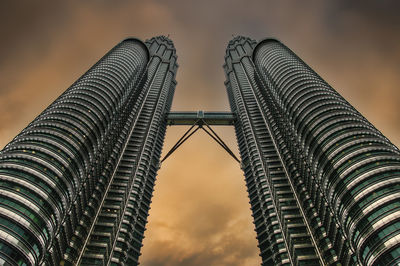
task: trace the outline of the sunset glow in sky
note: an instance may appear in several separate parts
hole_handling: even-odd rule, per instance
[[[222,0],[218,1],[152,0],[145,1],[109,0],[66,1],[58,3],[50,0],[36,1],[25,0],[17,1],[5,0],[0,4],[0,147],[6,144],[93,64],[122,39],[133,36],[143,40],[159,35],[169,35],[176,47],[178,58],[177,84],[172,111],[230,111],[224,83],[223,63],[226,46],[233,35],[243,35],[259,40],[266,37],[274,37],[280,40],[308,64],[396,145],[400,145],[400,33],[399,1],[346,0],[330,1],[252,1]],[[203,132],[199,131],[163,163],[158,175],[140,260],[142,265],[260,265],[260,258],[243,175],[237,162]],[[168,127],[163,151],[164,155],[184,132],[187,127]],[[234,152],[238,153],[233,127],[214,128]]]

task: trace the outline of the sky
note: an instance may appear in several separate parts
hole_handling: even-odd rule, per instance
[[[169,35],[176,47],[179,67],[177,77],[178,82],[172,107],[172,111],[229,111],[222,67],[226,45],[233,35],[243,35],[259,40],[270,36],[280,40],[295,52],[396,145],[400,146],[400,28],[400,1],[346,0],[273,1],[205,0],[200,1],[178,0],[163,1],[153,0],[142,1],[114,0],[59,1],[2,0],[0,6],[0,148],[4,146],[58,96],[119,41],[131,35],[143,40],[158,35]],[[238,164],[203,132],[199,131],[162,164],[157,179],[140,260],[141,265],[256,265],[261,263],[243,175]],[[186,127],[168,127],[164,147],[164,154],[185,131]],[[232,127],[219,127],[215,129],[237,155],[238,153],[234,132]]]

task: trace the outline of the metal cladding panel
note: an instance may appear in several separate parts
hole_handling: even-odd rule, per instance
[[[261,89],[260,97],[274,106],[276,115],[281,115],[281,131],[286,132],[287,138],[286,144],[292,157],[296,159],[302,182],[312,203],[316,208],[327,235],[331,239],[338,258],[348,264],[377,265],[392,265],[400,263],[400,151],[354,108],[288,48],[276,40],[268,39],[258,43],[253,54],[253,58],[256,68],[258,83]],[[348,252],[356,254],[348,259]]]
[[[6,264],[17,265],[59,264],[65,251],[78,226],[78,222],[87,211],[89,197],[95,192],[98,175],[108,159],[110,149],[121,129],[117,126],[123,119],[120,115],[130,98],[135,101],[134,95],[140,93],[140,85],[143,79],[149,56],[146,46],[137,39],[128,39],[118,44],[91,68],[47,108],[4,148],[0,154],[0,261]]]

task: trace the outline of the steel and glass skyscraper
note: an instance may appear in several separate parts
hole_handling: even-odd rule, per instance
[[[0,264],[15,265],[68,265],[77,264],[90,265],[137,264],[166,127],[165,114],[170,108],[175,86],[176,55],[174,45],[167,37],[157,37],[144,42],[133,38],[122,41],[109,52],[47,108],[3,149],[0,155]]]
[[[232,112],[179,112],[169,113],[176,83],[175,78],[177,69],[175,48],[171,40],[162,36],[142,42],[132,37],[119,43],[47,108],[0,152],[0,265],[137,265],[164,138],[167,125],[193,125],[164,158],[165,159],[201,127],[239,162],[234,154],[209,125],[234,125],[241,157],[241,166],[245,175],[263,265],[392,265],[400,263],[400,151],[332,88],[289,49],[277,40],[267,39],[260,42],[244,37],[235,37],[228,45],[225,58],[226,87]]]
[[[232,110],[237,116],[235,127],[242,160],[242,167],[245,174],[263,265],[279,265],[283,264],[300,265],[393,265],[400,262],[400,151],[332,88],[288,48],[275,39],[267,39],[258,43],[246,37],[236,37],[229,43],[225,58],[226,85]]]

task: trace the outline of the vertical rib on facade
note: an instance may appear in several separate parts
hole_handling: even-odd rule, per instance
[[[310,197],[311,202],[318,210],[320,219],[328,236],[332,242],[339,259],[349,262],[348,254],[354,254],[353,261],[365,265],[389,265],[399,263],[400,245],[400,158],[399,150],[333,89],[284,45],[274,40],[265,40],[256,47],[253,56],[263,97],[275,103],[278,115],[285,115],[281,128],[285,128],[292,139],[291,157],[300,159],[297,168],[304,167],[301,180]]]

